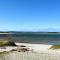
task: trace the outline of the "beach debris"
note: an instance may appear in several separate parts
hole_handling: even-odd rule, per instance
[[[16,50],[19,52],[23,52],[30,51],[29,48],[17,48]]]
[[[15,48],[17,49],[13,49],[10,51],[14,51],[23,52],[30,51],[30,49],[28,48]]]
[[[27,47],[24,45],[20,45],[20,47]]]
[[[12,49],[11,51],[16,51],[16,49]]]

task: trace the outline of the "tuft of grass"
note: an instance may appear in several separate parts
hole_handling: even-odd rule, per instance
[[[54,45],[49,49],[60,49],[60,45]]]
[[[5,40],[0,40],[0,47],[3,46],[16,46],[14,42],[13,41]]]

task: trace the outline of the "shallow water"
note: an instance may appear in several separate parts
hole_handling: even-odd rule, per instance
[[[0,54],[0,60],[60,60],[60,55],[56,53],[56,54],[47,53],[43,53],[31,52],[11,52],[7,53],[3,53],[1,56]]]

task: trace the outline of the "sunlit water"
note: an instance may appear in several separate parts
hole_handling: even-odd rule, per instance
[[[55,54],[47,53],[43,53],[31,52],[8,52],[10,53],[6,53],[0,54],[0,60],[60,60],[60,55],[56,53]]]

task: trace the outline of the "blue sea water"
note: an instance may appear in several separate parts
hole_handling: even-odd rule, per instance
[[[18,33],[20,34],[16,34],[6,35],[0,35],[0,39],[4,39],[7,38],[13,41],[18,42],[29,43],[33,43],[46,44],[60,44],[60,34],[39,34],[41,33],[37,34],[35,34],[29,33],[31,34],[24,33],[22,34]]]

